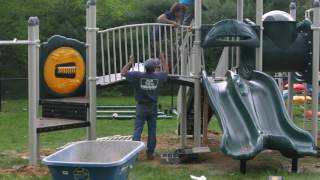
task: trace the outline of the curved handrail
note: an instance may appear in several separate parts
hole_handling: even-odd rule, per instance
[[[170,74],[185,78],[190,78],[188,73],[192,67],[193,63],[190,62],[192,46],[193,46],[193,35],[194,31],[189,31],[190,26],[180,26],[176,28],[171,24],[157,23],[144,23],[140,24],[131,24],[107,29],[99,31],[101,46],[102,76],[108,75],[109,82],[116,81],[122,78],[115,75],[119,73],[123,63],[127,63],[128,59],[129,59],[128,54],[132,54],[135,56],[137,63],[144,62],[147,58],[156,57],[161,52],[163,52],[169,63],[170,69]]]
[[[151,26],[162,26],[175,27],[171,24],[157,23],[142,23],[140,24],[134,24],[119,26],[120,27],[109,28],[104,30],[98,31],[99,34],[117,30],[122,29],[133,27]],[[183,28],[187,29],[191,27],[189,26],[185,26],[181,25],[180,27],[179,25],[179,28]]]

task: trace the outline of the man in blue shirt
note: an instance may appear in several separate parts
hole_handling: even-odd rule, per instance
[[[129,70],[134,64],[134,58],[135,57],[131,56],[128,64],[124,66],[121,72],[122,76],[125,76],[127,81],[131,84],[134,89],[135,93],[136,105],[136,114],[135,127],[133,135],[133,141],[140,141],[145,121],[147,121],[148,127],[147,156],[149,160],[153,160],[156,144],[156,133],[157,107],[158,97],[159,95],[160,83],[167,81],[168,73],[168,66],[165,61],[163,53],[162,52],[159,59],[149,59],[144,63],[146,72],[129,72]],[[156,72],[157,67],[164,70],[160,72]]]
[[[176,4],[173,4],[169,11],[166,11],[160,15],[157,19],[157,21],[158,23],[171,24],[175,27],[179,27],[178,20],[179,20],[183,17],[187,10],[187,8],[186,6],[179,3],[174,3]],[[157,41],[159,41],[160,35],[162,40],[166,37],[164,37],[165,31],[168,31],[169,33],[169,29],[164,27],[156,26],[154,30],[154,34],[156,42]],[[159,32],[160,30],[160,34]]]

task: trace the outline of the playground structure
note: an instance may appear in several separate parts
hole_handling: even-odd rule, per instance
[[[296,5],[294,1],[290,3],[291,18],[282,13],[268,14],[263,19],[263,0],[256,0],[257,12],[256,16],[257,22],[244,21],[243,14],[243,0],[237,0],[237,20],[225,20],[202,29],[200,0],[195,0],[195,23],[191,32],[185,27],[174,28],[169,25],[156,23],[128,25],[99,31],[96,25],[96,0],[89,0],[87,5],[86,44],[71,39],[60,37],[51,38],[46,44],[41,45],[39,39],[39,20],[35,16],[29,19],[28,41],[0,41],[0,45],[28,45],[29,127],[30,164],[37,165],[39,158],[39,134],[45,132],[75,128],[86,127],[88,132],[88,140],[96,140],[96,88],[115,86],[121,83],[125,80],[120,74],[121,67],[128,61],[129,54],[134,54],[137,60],[138,72],[144,68],[141,64],[148,58],[158,56],[160,52],[164,52],[170,64],[169,80],[180,85],[178,97],[178,110],[179,116],[181,149],[187,149],[186,136],[189,132],[193,133],[193,143],[190,153],[197,153],[210,152],[205,144],[207,123],[210,118],[208,104],[215,113],[219,120],[223,131],[222,150],[225,154],[240,161],[241,172],[245,172],[247,160],[254,158],[258,153],[265,149],[279,150],[285,157],[292,158],[292,171],[297,172],[299,158],[316,153],[317,137],[318,82],[320,35],[320,2],[316,0],[313,11],[313,24],[307,33],[304,28],[298,34],[295,25],[295,15]],[[306,132],[301,130],[294,125],[289,116],[292,110],[293,84],[295,72],[303,72],[301,64],[306,63],[309,71],[302,76],[313,83],[312,106],[313,138]],[[51,70],[57,78],[76,79],[81,82],[68,92],[52,93],[52,88],[45,79],[45,74],[41,74],[42,69],[41,58],[45,64],[48,59],[59,47],[73,48],[73,53],[83,64],[78,66],[76,62],[65,62],[56,65],[55,71]],[[296,57],[287,51],[281,51],[282,44],[288,45],[286,39],[270,46],[272,40],[268,35],[269,31],[277,30],[278,25],[293,33],[295,38],[289,42],[299,47],[303,46]],[[206,75],[204,64],[203,51],[201,45],[206,48],[217,47],[224,47],[217,70],[211,78]],[[261,70],[278,72],[289,71],[289,90],[288,113],[285,107],[280,92],[272,79]],[[101,57],[101,73],[97,78],[97,35],[100,35]],[[49,86],[42,89],[45,95],[39,91],[45,82]],[[82,72],[83,77],[76,75],[83,65]],[[38,103],[42,105],[42,113],[40,117]],[[290,66],[284,66],[289,64],[291,57],[295,58]],[[160,29],[158,36],[154,31],[156,27]],[[275,51],[279,57],[269,56]],[[283,58],[284,62],[279,62],[279,58]],[[157,35],[160,41],[155,41]],[[203,38],[200,34],[203,29]],[[264,101],[268,106],[263,105]]]
[[[39,162],[39,141],[41,133],[76,128],[87,127],[87,139],[92,140],[96,139],[96,66],[96,30],[96,2],[93,0],[87,2],[86,27],[86,44],[80,42],[76,40],[70,39],[60,36],[53,36],[47,43],[41,44],[39,38],[39,19],[36,17],[30,17],[28,23],[28,40],[0,41],[0,45],[28,45],[28,108],[29,130],[29,137],[30,165],[37,165]],[[58,84],[63,87],[54,86]],[[42,111],[40,114],[40,104]]]

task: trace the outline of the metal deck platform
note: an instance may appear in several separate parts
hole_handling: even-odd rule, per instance
[[[85,105],[89,106],[89,99],[84,97],[73,97],[69,98],[64,98],[48,99],[42,99],[40,100],[40,104],[50,103],[51,104],[67,104],[65,103],[70,104],[81,105]]]
[[[88,127],[90,126],[90,122],[89,121],[77,120],[64,119],[46,118],[41,118],[36,121],[37,127],[37,133],[51,132],[54,131],[72,129],[77,128]]]
[[[121,83],[125,82],[126,78],[122,76],[121,75],[119,72],[118,74],[114,74],[103,76],[96,77],[98,78],[96,84],[98,87],[102,87],[106,86],[110,87],[118,84]],[[194,82],[194,79],[191,77],[183,77],[175,75],[170,75],[169,73],[168,78],[169,83],[170,81],[181,85],[189,86],[193,86]]]

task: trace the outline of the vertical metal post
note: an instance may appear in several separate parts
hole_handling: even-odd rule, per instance
[[[318,118],[317,114],[318,110],[318,96],[319,84],[318,86],[319,78],[318,76],[319,72],[319,61],[320,53],[319,55],[320,41],[320,4],[319,0],[315,0],[314,3],[314,14],[313,19],[314,17],[313,24],[313,28],[312,26],[313,32],[313,68],[312,77],[313,75],[312,82],[312,132],[315,142],[316,146],[317,145],[318,131]]]
[[[242,21],[243,21],[244,13],[243,14],[244,6],[244,1],[242,0],[237,0],[237,20]]]
[[[201,30],[200,30],[202,22],[202,18],[201,16],[202,12],[201,5],[201,0],[195,0],[195,37],[193,51],[194,55],[193,55],[194,73],[193,71],[194,79],[194,147],[196,148],[201,146],[201,86],[200,82],[201,74],[201,49],[200,45],[201,37]]]
[[[39,158],[39,149],[37,129],[37,101],[38,89],[37,91],[38,83],[37,81],[38,79],[37,61],[39,56],[38,44],[39,40],[39,21],[38,17],[30,17],[28,23],[28,39],[29,43],[28,48],[28,108],[29,130],[29,144],[30,158],[29,163],[32,165],[37,165]]]
[[[89,0],[87,4],[88,11],[87,16],[88,14],[87,31],[88,38],[87,36],[88,43],[87,41],[88,47],[88,62],[89,68],[88,72],[89,76],[88,78],[89,84],[89,116],[90,126],[88,129],[88,140],[92,140],[96,139],[96,83],[97,79],[96,74],[96,38],[97,34],[96,19],[96,0]]]
[[[208,129],[209,113],[209,106],[208,97],[206,93],[204,93],[203,111],[203,140],[203,144],[208,145]]]
[[[185,148],[186,147],[186,143],[187,125],[187,108],[186,103],[187,105],[186,98],[187,100],[186,93],[186,87],[184,86],[180,86],[179,91],[179,95],[178,93],[179,98],[177,99],[179,99],[180,119],[180,136],[181,134],[180,140],[181,144],[181,148]],[[181,73],[183,76],[187,75],[187,61],[186,63],[187,56],[186,51],[186,47],[182,47],[181,56]]]
[[[245,160],[240,160],[240,171],[242,174],[246,174],[247,165],[247,161]]]
[[[244,8],[244,1],[242,0],[237,0],[237,20],[242,21],[243,21],[244,13],[243,14]],[[238,46],[236,49],[236,68],[238,68],[240,64],[240,49]]]
[[[89,65],[89,50],[88,45],[89,39],[88,41],[89,36],[89,32],[90,31],[86,30],[86,44],[87,42],[86,47],[87,47],[86,50],[86,65]],[[89,74],[90,73],[86,72],[86,98],[89,98],[89,84],[88,77],[89,79]],[[86,27],[89,23],[89,5],[87,2],[86,11]],[[87,118],[89,119],[90,117],[89,116],[89,112]],[[108,49],[109,51],[109,48]],[[86,70],[87,72],[87,69]],[[109,72],[110,74],[110,71]]]
[[[292,160],[292,164],[291,171],[293,173],[298,173],[298,159],[297,158],[293,158]]]
[[[263,0],[256,0],[256,23],[260,28],[260,47],[256,49],[256,70],[261,71],[263,70],[263,24],[262,20],[263,12]]]
[[[293,98],[294,90],[293,92],[294,81],[292,72],[289,72],[288,75],[288,96],[287,107],[288,113],[292,120],[293,118],[293,110],[292,112],[293,106]],[[290,4],[289,9],[290,7],[290,14],[295,21],[296,19],[296,5],[295,1],[292,1]]]

